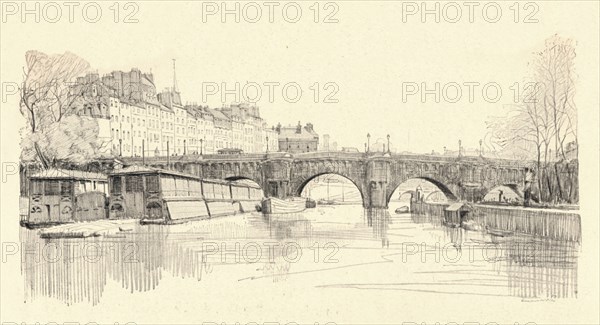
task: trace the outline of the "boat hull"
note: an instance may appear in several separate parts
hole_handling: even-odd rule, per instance
[[[286,200],[275,198],[265,198],[261,203],[261,209],[264,214],[280,214],[295,213],[304,211],[307,207],[307,200],[298,198],[290,199]]]

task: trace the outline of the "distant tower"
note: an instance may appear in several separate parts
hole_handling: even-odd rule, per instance
[[[324,134],[323,137],[323,150],[325,151],[329,151],[330,149],[329,144],[330,136],[328,134]]]
[[[176,59],[172,59],[173,63],[173,92],[179,92],[176,78]]]
[[[337,142],[333,142],[332,145],[332,151],[337,151],[337,146],[338,146]]]
[[[181,97],[178,87],[177,83],[176,74],[176,61],[175,59],[171,59],[173,60],[173,87],[172,92],[173,102],[180,105],[182,104]]]

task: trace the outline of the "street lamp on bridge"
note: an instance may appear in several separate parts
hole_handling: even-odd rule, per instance
[[[483,153],[482,148],[482,141],[480,138],[479,143],[479,154],[481,157]]]
[[[391,153],[390,148],[390,136],[391,135],[387,134],[387,141],[388,153]]]
[[[370,133],[367,133],[367,152],[371,151],[370,150],[370,137],[371,137]]]

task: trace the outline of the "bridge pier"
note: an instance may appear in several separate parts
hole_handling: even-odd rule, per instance
[[[289,181],[285,180],[267,180],[266,185],[264,189],[265,195],[268,197],[285,198],[292,195],[289,183]]]
[[[387,182],[379,181],[371,181],[368,188],[368,205],[364,208],[383,208],[388,209],[387,194]]]
[[[366,173],[366,179],[367,183],[366,185],[368,200],[366,208],[388,208],[387,196],[388,198],[387,192],[388,182],[390,178],[390,165],[388,160],[382,157],[372,158],[368,161]]]

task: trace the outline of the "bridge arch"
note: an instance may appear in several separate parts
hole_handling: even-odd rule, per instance
[[[400,182],[393,187],[391,189],[388,193],[387,201],[388,205],[394,194],[402,185],[412,180],[422,180],[430,183],[438,189],[433,191],[427,194],[424,199],[425,199],[430,195],[437,192],[441,192],[446,197],[448,201],[457,201],[458,199],[456,195],[453,192],[447,185],[440,181],[430,177],[420,176],[416,177],[412,177]],[[415,193],[414,189],[403,192],[411,192]]]
[[[229,176],[224,179],[224,180],[232,182],[238,182],[242,183],[247,182],[253,185],[254,185],[258,186],[261,190],[264,197],[266,193],[265,188],[262,183],[250,177],[246,176]]]
[[[226,181],[236,181],[245,180],[252,181],[257,184],[260,185],[260,184],[258,181],[247,176],[230,176],[225,178]]]
[[[445,195],[442,191],[434,191],[430,193],[425,197],[424,201],[426,202],[430,202],[431,201],[433,196],[436,195],[440,194]]]
[[[295,196],[300,196],[307,185],[312,181],[316,179],[321,176],[328,175],[334,175],[339,176],[350,182],[358,191],[361,197],[361,201],[364,206],[366,198],[363,192],[361,185],[354,180],[347,176],[340,173],[332,172],[322,172],[306,178],[296,186],[292,189]]]
[[[506,200],[510,201],[514,201],[521,202],[524,200],[524,195],[518,185],[514,183],[509,183],[505,184],[500,184],[492,187],[487,191],[482,198],[483,201],[490,202],[501,202]]]
[[[233,176],[225,177],[224,180],[232,182],[241,181],[247,181],[253,183],[254,183],[262,188],[264,192],[263,184],[260,181],[249,176],[235,175],[237,176]]]
[[[400,200],[404,197],[415,197],[413,196],[417,193],[413,190],[408,190],[404,191],[398,195],[398,200]],[[390,201],[392,198],[393,197],[390,197]]]

